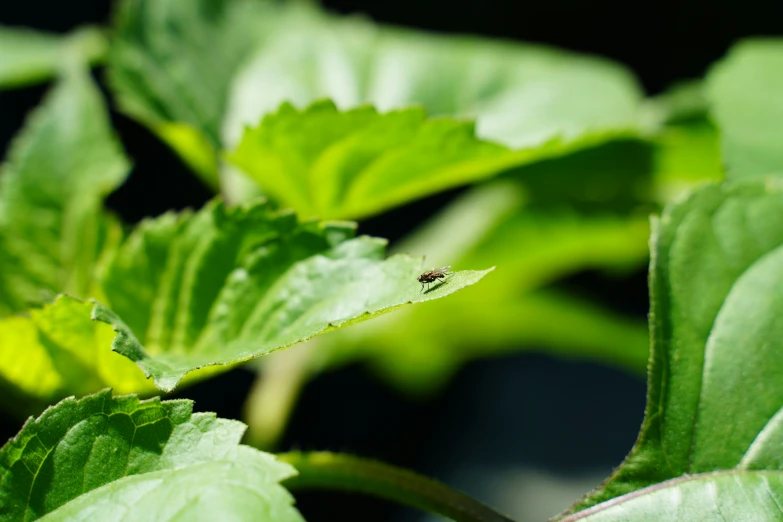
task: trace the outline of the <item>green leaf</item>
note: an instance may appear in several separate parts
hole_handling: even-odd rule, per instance
[[[325,98],[335,99],[339,108],[354,108],[368,103],[386,111],[418,105],[433,115],[477,119],[479,137],[530,150],[551,147],[554,139],[560,148],[582,139],[581,147],[609,140],[618,134],[638,134],[637,110],[642,94],[630,72],[606,60],[541,47],[469,37],[445,37],[377,26],[366,20],[329,16],[310,5],[293,2],[281,4],[232,0],[185,2],[180,0],[126,1],[114,21],[117,38],[110,56],[109,75],[121,109],[151,127],[181,155],[210,186],[220,186],[229,199],[242,200],[259,191],[231,168],[219,168],[219,149],[234,150],[246,125],[257,125],[264,115],[275,112],[288,99],[300,107]],[[343,188],[328,188],[330,199]]]
[[[258,127],[246,130],[244,138],[230,159],[254,178],[270,196],[307,217],[354,218],[376,213],[397,204],[448,188],[480,179],[496,173],[508,164],[510,154],[506,148],[475,139],[472,124],[444,119],[427,120],[422,109],[408,109],[379,115],[371,106],[340,113],[332,102],[320,102],[300,111],[285,103],[276,114],[266,116]]]
[[[86,63],[94,63],[102,60],[107,48],[107,44],[101,32],[94,28],[82,28],[66,36],[45,33],[25,28],[0,26],[0,89],[20,87],[49,80],[60,71],[69,54]]]
[[[565,518],[564,521],[607,522],[678,522],[684,520],[715,521],[740,520],[749,522],[779,520],[783,511],[783,473],[779,471],[745,471],[736,471],[708,473],[682,477],[647,488]]]
[[[115,335],[109,325],[89,320],[93,305],[67,296],[59,296],[52,304],[28,311],[27,315],[12,316],[0,319],[0,382],[12,392],[22,392],[22,399],[33,403],[20,405],[16,409],[28,413],[38,405],[47,404],[71,394],[85,394],[108,386],[121,393],[136,392],[153,392],[154,388],[133,363],[108,349]],[[7,404],[8,409],[15,409],[16,404]]]
[[[274,21],[267,14],[270,8],[265,3],[240,0],[126,0],[120,3],[113,21],[114,35],[109,57],[109,78],[121,110],[147,125],[178,152],[210,187],[217,188],[218,152],[220,148],[220,129],[230,86],[236,70],[247,58],[267,31],[266,26]]]
[[[708,76],[708,93],[712,109],[712,115],[720,130],[723,156],[729,178],[776,173],[783,171],[783,154],[779,145],[779,138],[783,133],[783,103],[779,95],[783,85],[783,39],[750,39],[735,45],[726,58],[713,67]]]
[[[121,247],[106,270],[101,283],[106,306],[97,305],[93,313],[95,318],[112,324],[118,333],[112,349],[136,362],[165,391],[173,389],[185,374],[202,367],[242,362],[352,323],[357,322],[408,304],[440,298],[480,280],[488,271],[459,271],[425,292],[415,278],[423,271],[422,260],[400,255],[384,260],[385,241],[364,236],[350,239],[356,227],[350,223],[308,221],[300,223],[290,212],[274,212],[265,203],[229,208],[216,202],[193,215],[167,215],[141,224]]]
[[[79,399],[69,398],[48,409],[37,419],[30,419],[18,434],[0,449],[0,516],[1,521],[60,520],[251,520],[300,521],[301,517],[292,505],[294,499],[277,483],[296,474],[293,468],[270,455],[238,444],[244,430],[240,422],[216,418],[210,413],[192,413],[192,401],[182,400],[161,402],[158,398],[142,402],[133,396],[113,397],[108,390]]]
[[[535,205],[527,201],[531,194],[516,180],[506,179],[490,182],[467,191],[395,247],[394,251],[419,255],[426,253],[427,265],[481,266],[485,261],[497,262],[501,272],[475,287],[444,300],[396,312],[367,323],[312,340],[307,346],[258,361],[262,373],[247,403],[247,418],[254,444],[269,446],[279,433],[301,387],[308,378],[326,368],[364,360],[383,377],[403,391],[418,395],[437,391],[462,364],[476,358],[534,348],[566,357],[586,358],[606,362],[641,374],[645,369],[648,356],[647,326],[561,294],[540,289],[562,277],[588,269],[626,270],[641,265],[647,258],[648,225],[646,216],[627,217],[604,213],[589,214],[566,209],[561,199],[557,205]],[[587,151],[576,153],[580,161],[552,160],[561,167],[532,165],[530,176],[520,175],[520,179],[560,177],[561,185],[592,173],[583,160]],[[617,186],[621,176],[633,173],[622,168],[631,149],[617,143],[604,152],[610,163],[618,151],[627,153],[610,170]],[[611,190],[585,190],[612,202],[617,194]],[[607,163],[593,160],[586,163],[602,172]]]
[[[684,201],[665,209],[653,238],[653,260],[650,271],[652,351],[646,415],[637,443],[623,464],[604,485],[576,505],[576,511],[654,484],[686,475],[733,469],[780,470],[779,441],[781,436],[780,407],[783,402],[783,386],[779,378],[783,363],[780,354],[783,326],[778,318],[783,304],[783,272],[779,271],[783,258],[783,183],[775,179],[755,179],[702,188]]]
[[[479,138],[495,140],[513,148],[535,148],[557,135],[568,142],[592,132],[638,129],[637,110],[642,94],[633,76],[624,68],[607,60],[548,48],[476,37],[438,35],[377,25],[364,18],[330,16],[310,4],[290,3],[279,11],[276,29],[236,79],[224,130],[225,142],[230,145],[239,137],[243,125],[255,124],[262,115],[276,110],[282,101],[305,105],[322,98],[334,99],[342,109],[368,103],[384,111],[415,105],[421,105],[429,115],[476,118]]]
[[[31,304],[45,302],[56,293],[64,291],[80,296],[89,296],[100,254],[118,242],[121,235],[120,225],[103,211],[103,198],[123,182],[130,167],[111,129],[109,120],[99,92],[81,66],[67,67],[59,82],[29,119],[21,133],[14,141],[0,177],[0,257],[3,267],[0,277],[0,315],[22,310]]]

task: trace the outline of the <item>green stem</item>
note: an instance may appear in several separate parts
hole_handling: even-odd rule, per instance
[[[278,459],[290,464],[297,469],[299,475],[285,481],[285,487],[292,490],[301,489],[329,489],[365,493],[449,518],[458,522],[513,522],[513,520],[498,513],[481,503],[436,481],[407,470],[376,461],[344,454],[325,452],[290,452],[277,455]]]
[[[244,443],[269,452],[274,447],[284,430],[300,393],[312,373],[313,350],[311,344],[307,343],[292,350],[284,350],[265,358],[264,363],[258,370],[258,374],[244,405],[244,420],[248,427],[245,437]]]

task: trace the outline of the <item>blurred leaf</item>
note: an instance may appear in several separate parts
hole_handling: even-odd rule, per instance
[[[230,109],[224,128],[226,143],[231,145],[238,139],[243,125],[256,123],[261,116],[275,110],[284,101],[305,105],[322,98],[334,99],[340,108],[350,108],[368,102],[383,112],[416,104],[422,106],[428,114],[476,118],[479,138],[493,140],[515,148],[536,147],[557,136],[568,142],[589,133],[638,129],[636,113],[642,94],[633,76],[624,68],[607,60],[543,47],[475,37],[434,35],[416,31],[379,26],[363,18],[330,16],[309,4],[290,3],[278,13],[277,29],[243,70],[233,86]]]
[[[595,361],[613,365],[640,375],[644,373],[648,358],[648,334],[644,324],[604,310],[592,303],[584,302],[564,294],[546,290],[493,299],[490,294],[477,288],[441,303],[433,303],[413,313],[400,312],[404,317],[379,318],[378,324],[370,323],[324,337],[316,342],[316,350],[328,350],[330,367],[361,359],[367,360],[375,371],[403,391],[413,394],[428,394],[440,389],[460,366],[475,359],[533,350],[562,357]]]
[[[392,206],[441,190],[480,179],[496,173],[508,164],[510,154],[507,148],[474,139],[472,123],[443,119],[427,120],[422,109],[408,109],[379,115],[371,106],[340,113],[331,102],[320,102],[300,111],[285,103],[275,115],[267,115],[258,127],[247,130],[238,148],[231,156],[232,161],[258,181],[265,191],[283,204],[308,217],[354,218],[376,213]]]
[[[783,86],[783,39],[750,39],[735,45],[726,57],[710,71],[707,82],[713,117],[720,129],[723,157],[729,178],[769,174],[783,171],[783,150],[780,146],[780,137],[783,133],[783,101],[779,95]]]
[[[479,137],[519,148],[535,149],[556,138],[562,146],[590,135],[590,143],[609,140],[616,134],[640,132],[636,111],[642,95],[631,73],[609,61],[552,49],[472,37],[446,37],[378,26],[362,19],[330,16],[310,5],[294,2],[283,4],[230,0],[185,2],[181,0],[125,1],[114,22],[117,38],[110,55],[110,79],[122,109],[155,130],[214,188],[218,183],[218,149],[233,149],[240,140],[245,125],[256,125],[265,114],[275,112],[285,100],[304,106],[320,99],[333,98],[343,110],[369,103],[385,111],[419,105],[431,114],[477,119]],[[234,169],[224,167],[220,184],[231,199],[244,199],[255,193]]]
[[[442,297],[480,280],[488,271],[460,271],[423,293],[416,278],[422,271],[421,260],[401,255],[384,260],[385,241],[364,236],[349,240],[355,229],[351,223],[298,222],[291,212],[274,213],[263,203],[228,209],[221,204],[212,204],[194,215],[175,216],[170,214],[141,224],[129,237],[106,270],[101,287],[110,310],[99,304],[93,312],[95,318],[112,324],[118,333],[112,348],[136,362],[165,391],[173,389],[185,374],[206,366],[240,363],[351,323],[364,320],[397,307]]]
[[[569,209],[586,214],[605,214],[609,212],[624,214],[638,212],[643,204],[651,209],[652,173],[654,154],[652,143],[636,139],[624,138],[606,142],[598,142],[587,146],[565,151],[560,155],[551,155],[528,165],[522,164],[504,173],[501,178],[512,180],[521,186],[528,196],[530,206],[541,210],[554,210]]]
[[[330,16],[309,5],[291,3],[279,12],[278,30],[268,38],[251,63],[237,76],[223,130],[224,145],[230,148],[240,140],[243,127],[256,124],[261,116],[274,112],[284,100],[301,107],[323,98],[333,99],[343,111],[368,103],[383,112],[417,105],[433,116],[446,116],[476,120],[476,136],[524,151],[507,166],[525,164],[611,140],[619,136],[638,136],[642,129],[636,113],[642,95],[631,74],[608,61],[549,48],[473,37],[436,35],[375,25],[365,19]],[[241,200],[252,191],[228,168],[222,178],[228,198]]]
[[[612,267],[620,269],[641,264],[647,257],[648,219],[646,215],[618,215],[610,213],[585,213],[576,211],[565,205],[535,205],[525,202],[525,191],[508,180],[499,180],[466,193],[398,244],[394,250],[415,255],[427,255],[427,264],[438,265],[471,266],[491,259],[503,269],[503,276],[486,281],[483,285],[494,285],[493,293],[500,295],[516,294],[548,284],[562,277],[582,270]],[[468,229],[463,217],[484,215],[486,228],[463,234]]]
[[[94,63],[102,60],[106,52],[107,44],[104,37],[98,29],[88,27],[77,30],[66,36],[41,32],[25,28],[0,26],[0,89],[20,87],[49,80],[61,70],[64,62],[70,61],[65,55],[70,54],[85,63]]]
[[[0,179],[0,257],[3,267],[0,277],[0,316],[25,309],[29,304],[45,302],[57,292],[65,291],[80,296],[88,296],[100,253],[118,241],[121,235],[119,224],[103,211],[103,198],[123,182],[130,167],[113,133],[100,94],[85,71],[74,65],[66,69],[61,79],[26,123],[25,128],[13,142]]]
[[[718,131],[708,115],[709,104],[704,81],[691,81],[676,84],[662,94],[647,101],[643,110],[652,115],[651,119],[662,122],[662,127],[653,139],[654,147],[654,155],[652,165],[652,200],[662,204],[679,198],[706,182],[721,181],[725,178],[721,161],[720,140]]]
[[[608,522],[678,522],[684,520],[714,521],[719,522],[729,520],[756,521],[760,522],[779,520],[783,503],[783,471],[762,471],[736,470],[728,472],[719,472],[689,475],[640,490],[614,502],[602,504],[567,517],[563,521]]]
[[[705,117],[702,117],[665,126],[656,139],[657,144],[655,156],[655,199],[662,204],[674,200],[706,182],[723,180],[724,176],[720,153],[719,134],[714,125]]]
[[[780,470],[781,408],[783,401],[781,342],[783,327],[778,318],[783,305],[783,271],[783,184],[777,179],[756,179],[704,187],[686,200],[665,209],[653,238],[653,260],[650,271],[652,351],[646,415],[637,443],[626,460],[606,482],[574,507],[575,512],[611,499],[618,505],[644,497],[639,492],[619,500],[615,498],[670,479],[722,470]],[[678,491],[675,487],[670,493],[647,498],[649,507],[664,515],[677,507]],[[737,473],[736,482],[755,488],[752,480]],[[690,513],[684,518],[701,520],[702,514]],[[714,504],[703,516],[715,510]]]
[[[120,107],[123,111],[147,125],[169,143],[212,188],[217,188],[218,151],[220,147],[219,133],[230,86],[236,71],[268,31],[268,25],[275,22],[266,3],[242,0],[125,0],[120,2],[113,22],[114,36],[109,57],[109,78]]]
[[[656,113],[653,119],[670,125],[702,119],[708,114],[709,106],[704,80],[691,80],[676,83],[661,94],[651,99],[646,100],[644,110]]]
[[[161,402],[158,398],[142,402],[133,396],[113,397],[108,390],[79,399],[69,398],[48,409],[37,419],[30,419],[16,436],[0,449],[0,520],[99,520],[103,521],[126,520],[256,520],[303,521],[294,507],[291,495],[279,485],[280,481],[295,475],[295,469],[272,456],[238,444],[245,427],[240,422],[216,418],[210,413],[192,413],[192,401],[182,400]]]
[[[109,386],[119,393],[136,392],[150,392],[155,390],[133,363],[109,350],[114,334],[108,325],[89,320],[92,305],[66,296],[60,296],[51,304],[39,309],[30,309],[27,316],[12,316],[0,320],[0,380],[8,387],[14,388],[39,405],[46,404],[71,394],[84,394]],[[24,411],[34,408],[29,406],[16,409]]]

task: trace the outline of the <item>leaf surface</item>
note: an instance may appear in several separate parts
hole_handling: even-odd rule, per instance
[[[301,517],[292,505],[292,498],[277,482],[295,474],[294,469],[269,455],[238,444],[245,426],[236,421],[220,419],[209,413],[192,413],[192,401],[182,400],[160,402],[159,398],[141,402],[134,396],[112,397],[109,389],[80,399],[69,398],[48,409],[37,419],[30,419],[16,436],[0,449],[0,521],[61,520],[252,520],[301,521]]]
[[[783,257],[783,185],[778,178],[748,180],[706,187],[664,211],[653,237],[653,261],[650,269],[652,350],[646,415],[637,443],[626,460],[607,482],[575,506],[575,511],[673,478],[721,470],[780,470],[779,445],[781,434],[780,410],[783,403],[783,388],[778,377],[783,370],[780,343],[783,333],[778,317],[783,305],[783,273],[780,268]],[[672,504],[659,506],[662,510],[671,508]]]
[[[300,222],[289,212],[274,212],[264,203],[228,208],[216,202],[191,215],[168,215],[143,223],[128,238],[106,270],[101,284],[106,306],[97,304],[92,316],[113,325],[118,334],[112,349],[136,362],[161,390],[171,390],[185,374],[202,367],[242,362],[351,323],[357,322],[408,304],[440,298],[480,280],[488,271],[458,271],[425,291],[416,279],[424,270],[421,259],[400,255],[384,259],[385,241],[364,236],[351,239],[355,230],[352,223],[306,221]]]
[[[722,522],[728,520],[740,520],[750,522],[762,522],[781,519],[783,515],[783,471],[755,471],[741,470],[737,471],[699,474],[664,482],[599,505],[566,518],[568,522],[578,521],[593,522],[675,522],[683,520],[693,520]]]
[[[472,123],[442,119],[427,119],[421,109],[408,109],[382,114],[369,107],[340,112],[332,102],[320,102],[300,111],[286,103],[274,114],[266,116],[258,127],[247,130],[242,141],[231,157],[232,161],[255,179],[265,192],[283,204],[305,215],[329,218],[355,218],[376,213],[389,207],[441,190],[491,176],[510,163],[508,148],[475,139]]]
[[[0,319],[0,381],[11,393],[22,392],[19,401],[27,401],[31,404],[6,404],[7,409],[16,409],[22,412],[40,411],[42,406],[71,394],[86,394],[105,387],[111,387],[119,393],[151,393],[154,388],[134,364],[123,357],[109,350],[115,334],[108,325],[89,320],[93,305],[61,294],[52,304],[28,310],[25,315],[16,315]]]

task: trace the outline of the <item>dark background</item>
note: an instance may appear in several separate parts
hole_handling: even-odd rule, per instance
[[[491,502],[494,497],[487,493],[488,476],[470,470],[498,473],[526,466],[565,476],[598,470],[607,473],[620,462],[633,442],[644,411],[644,383],[635,378],[595,364],[560,361],[539,355],[521,354],[472,364],[460,372],[450,387],[437,397],[418,401],[401,397],[354,367],[319,377],[307,387],[286,433],[283,448],[342,450],[379,458],[432,474]],[[516,0],[329,0],[325,6],[341,12],[365,12],[378,21],[437,31],[471,33],[551,44],[572,50],[604,55],[632,68],[649,94],[657,93],[677,80],[700,77],[739,37],[780,34],[783,27],[783,2],[748,1],[720,4],[690,0],[629,3],[575,0],[520,1]],[[172,208],[198,207],[211,196],[172,153],[139,125],[113,112],[114,123],[136,168],[128,181],[108,203],[130,223]],[[0,23],[62,32],[83,24],[106,23],[112,4],[105,0],[31,0],[16,2],[0,1]],[[309,521],[415,519],[416,515],[376,500],[333,494],[298,494],[298,504]],[[598,274],[583,274],[564,283],[572,290],[621,311],[644,318],[647,308],[646,275],[643,270],[623,280],[608,280]],[[237,418],[253,376],[247,370],[237,370],[184,391],[181,395],[195,399],[198,411],[217,411],[220,416]],[[403,235],[452,196],[446,193],[362,223],[362,232],[395,239]],[[0,147],[2,151],[46,90],[45,86],[0,93]],[[15,433],[21,425],[17,419],[0,418],[0,442]]]

